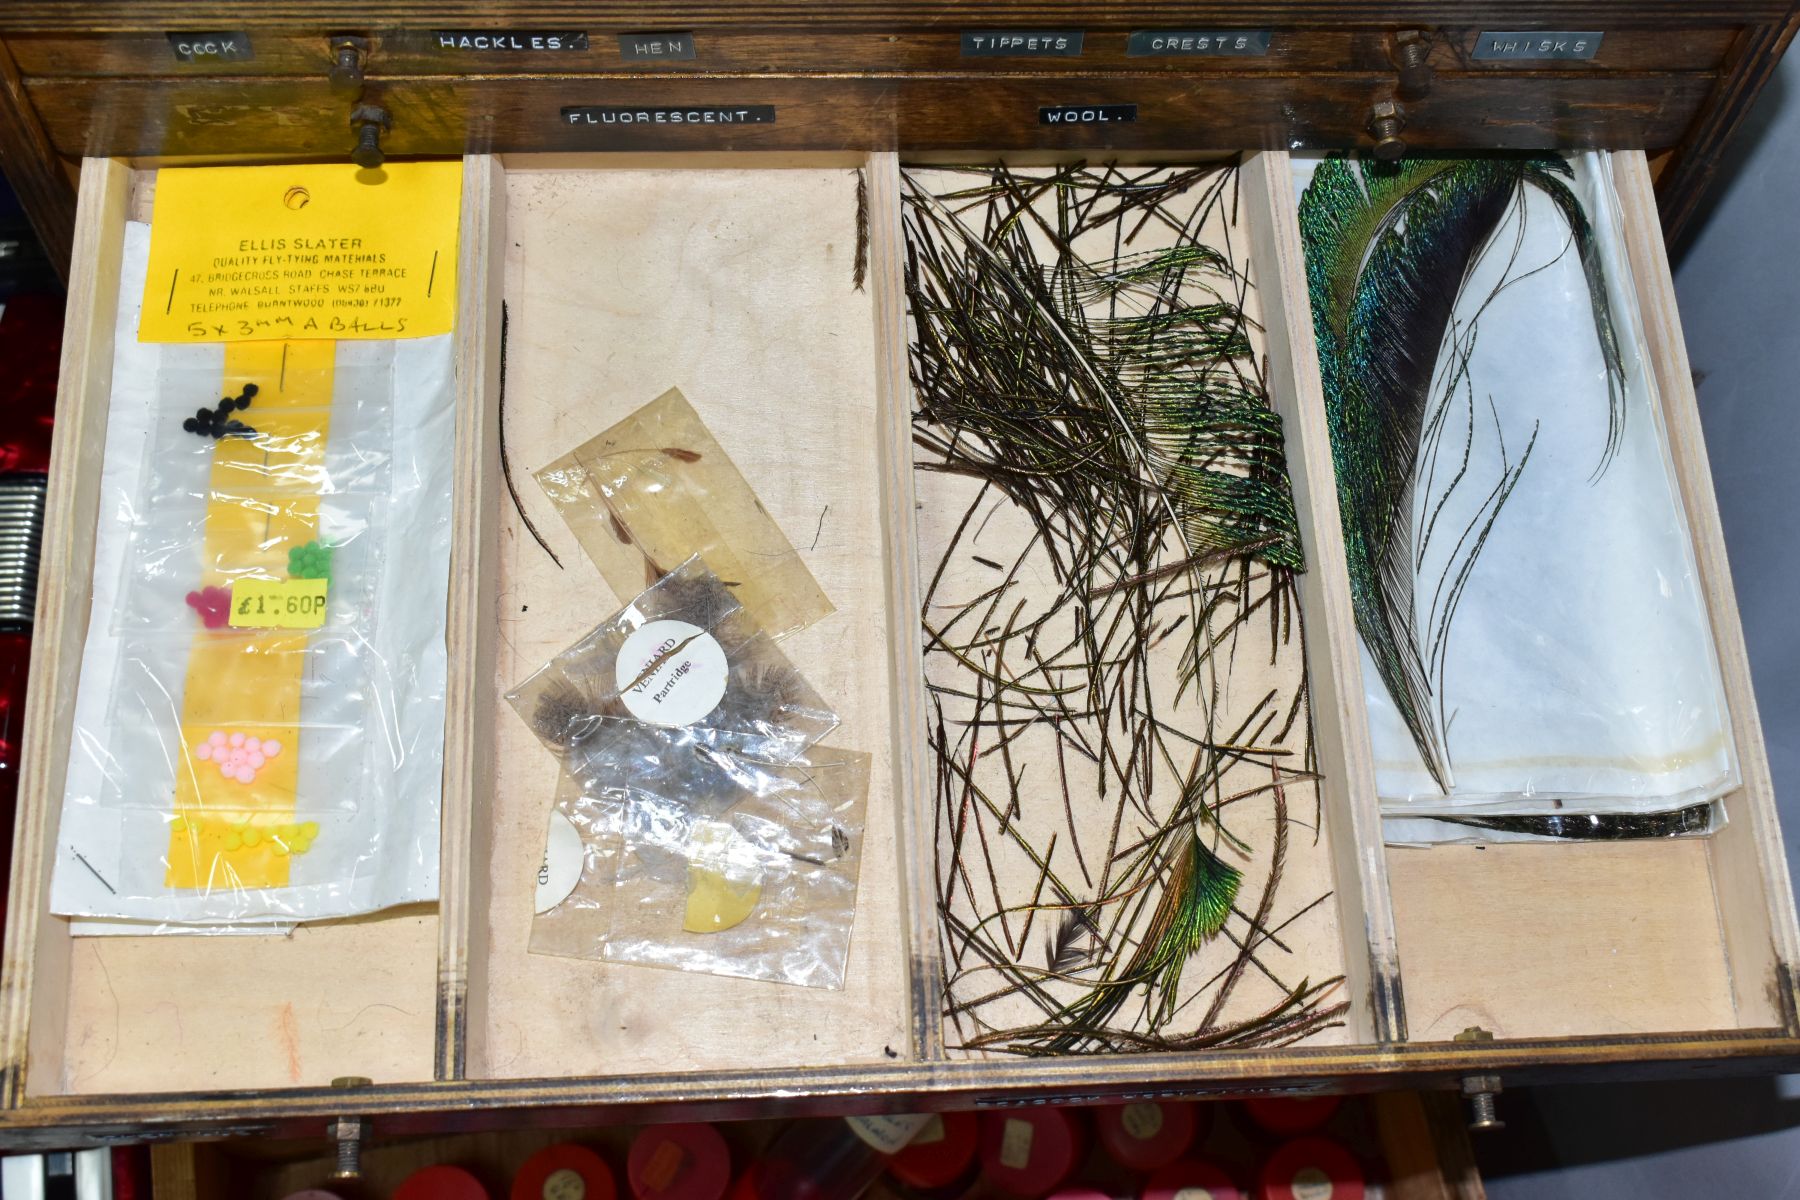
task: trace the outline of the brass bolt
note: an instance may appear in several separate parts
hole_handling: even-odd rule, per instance
[[[1396,100],[1386,99],[1375,102],[1371,109],[1368,127],[1374,138],[1373,154],[1379,160],[1390,161],[1400,158],[1406,152],[1406,145],[1400,134],[1406,123],[1404,108]]]
[[[1461,1094],[1468,1100],[1471,1112],[1469,1127],[1472,1131],[1498,1130],[1504,1128],[1504,1123],[1497,1115],[1496,1096],[1504,1089],[1499,1075],[1485,1074],[1464,1077],[1461,1082]],[[1470,1027],[1455,1036],[1454,1041],[1461,1043],[1492,1043],[1495,1035],[1480,1027]]]
[[[368,43],[362,38],[344,35],[332,38],[330,42],[333,64],[328,74],[332,94],[352,99],[360,98],[364,89],[363,55]]]
[[[338,1116],[329,1127],[329,1132],[336,1142],[337,1165],[332,1175],[335,1180],[357,1180],[361,1179],[360,1155],[362,1142],[369,1129],[368,1118],[357,1116]],[[349,1089],[371,1086],[372,1081],[366,1077],[337,1077],[331,1083],[332,1088]]]
[[[1418,99],[1429,93],[1434,77],[1434,70],[1428,63],[1431,46],[1430,34],[1425,30],[1409,29],[1396,32],[1393,39],[1394,57],[1398,71],[1398,94],[1405,99]]]

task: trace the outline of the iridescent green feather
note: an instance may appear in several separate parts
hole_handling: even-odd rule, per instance
[[[1623,369],[1611,318],[1597,240],[1576,196],[1561,177],[1573,174],[1566,163],[1555,157],[1499,156],[1479,159],[1412,159],[1393,164],[1359,163],[1337,158],[1322,161],[1298,206],[1333,451],[1356,623],[1369,653],[1427,768],[1446,791],[1451,780],[1439,730],[1429,714],[1431,690],[1421,656],[1414,600],[1413,492],[1421,439],[1431,403],[1431,386],[1453,311],[1475,264],[1527,184],[1547,194],[1569,224],[1588,282],[1596,330],[1609,378],[1609,433],[1601,469],[1617,447],[1623,421]]]

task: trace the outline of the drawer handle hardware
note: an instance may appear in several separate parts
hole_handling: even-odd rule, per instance
[[[1499,1075],[1485,1074],[1464,1077],[1461,1081],[1461,1093],[1468,1100],[1470,1108],[1469,1127],[1473,1132],[1504,1129],[1504,1123],[1497,1115],[1496,1097],[1504,1089]],[[1454,1040],[1460,1043],[1488,1043],[1494,1041],[1494,1034],[1480,1027],[1469,1027],[1457,1035]]]
[[[368,43],[366,39],[347,35],[331,38],[330,46],[333,64],[329,72],[330,88],[333,94],[351,99],[360,99],[364,89],[364,75],[363,62]]]
[[[369,1130],[369,1119],[359,1116],[340,1116],[331,1121],[330,1132],[336,1142],[337,1164],[331,1176],[335,1180],[359,1180],[362,1176],[360,1160],[362,1143]],[[368,1077],[337,1077],[330,1082],[333,1088],[351,1089],[370,1086],[372,1082]]]
[[[1403,99],[1416,100],[1429,94],[1434,78],[1434,69],[1428,62],[1431,46],[1431,34],[1426,30],[1409,29],[1399,31],[1393,35],[1393,59],[1398,71],[1398,95]]]
[[[1368,126],[1374,138],[1373,154],[1378,160],[1393,161],[1403,156],[1406,150],[1406,143],[1400,135],[1406,124],[1405,110],[1396,100],[1386,99],[1375,102],[1372,106]]]
[[[357,106],[351,114],[350,123],[357,131],[357,142],[351,153],[351,159],[358,166],[367,169],[380,167],[385,159],[381,145],[381,134],[391,128],[391,118],[385,109],[376,105],[361,104]]]

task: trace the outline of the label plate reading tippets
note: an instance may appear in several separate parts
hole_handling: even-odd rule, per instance
[[[1169,56],[1262,56],[1267,54],[1271,43],[1271,32],[1267,30],[1203,30],[1165,29],[1132,31],[1128,37],[1127,54],[1131,57]]]
[[[231,588],[230,626],[237,628],[272,628],[313,629],[324,625],[328,579],[300,579],[270,580],[246,578],[234,581]]]
[[[663,33],[618,34],[618,45],[621,58],[627,61],[656,60],[693,60],[696,56],[694,35],[687,32],[661,32]]]
[[[961,32],[961,52],[963,57],[1076,57],[1082,54],[1084,32],[1080,30],[1021,29],[1017,30],[975,30]]]
[[[711,125],[775,123],[777,110],[771,105],[755,105],[663,107],[603,106],[566,106],[560,111],[564,124],[574,126]]]
[[[569,52],[587,51],[590,47],[586,31],[508,30],[457,30],[442,29],[432,31],[436,49],[454,52],[497,53]]]
[[[1039,123],[1045,125],[1091,125],[1135,122],[1137,118],[1137,104],[1104,104],[1100,105],[1064,105],[1039,107]]]
[[[1500,32],[1484,31],[1479,34],[1471,57],[1477,61],[1538,60],[1586,60],[1595,58],[1604,36],[1600,31],[1534,31]]]
[[[166,35],[176,60],[185,63],[204,63],[251,60],[254,56],[249,37],[245,32],[213,32],[179,33],[171,32]]]

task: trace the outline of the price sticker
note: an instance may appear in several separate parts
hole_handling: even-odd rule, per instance
[[[312,629],[321,627],[325,621],[328,580],[324,578],[275,580],[246,578],[234,581],[231,590],[229,625],[235,628],[271,628]]]

